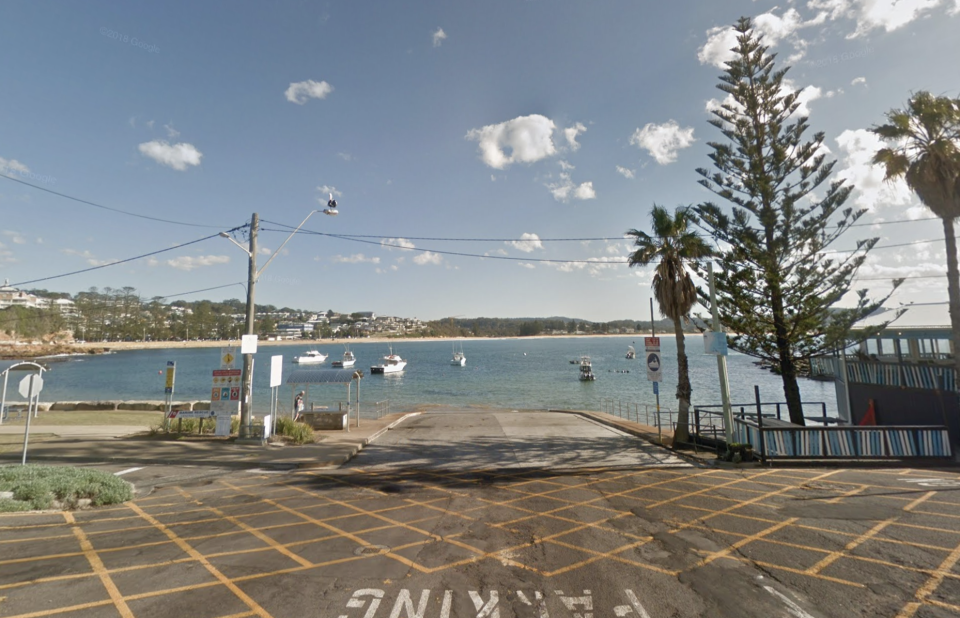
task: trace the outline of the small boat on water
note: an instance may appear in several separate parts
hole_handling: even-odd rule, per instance
[[[403,371],[408,361],[403,360],[399,355],[393,353],[392,347],[389,354],[383,358],[383,362],[379,365],[375,365],[371,367],[371,374],[380,374],[395,373]]]
[[[342,360],[332,361],[332,366],[336,368],[347,368],[351,367],[355,365],[356,359],[354,355],[346,345],[345,350]]]
[[[453,356],[451,361],[451,365],[456,366],[465,366],[466,362],[466,359],[462,349],[462,343],[458,351],[456,343],[453,347]]]
[[[328,356],[316,350],[310,350],[299,356],[294,357],[293,362],[300,364],[319,364],[325,362]]]
[[[626,359],[631,360],[636,358],[636,352],[634,346],[630,345],[632,346],[628,346],[628,350],[626,354]]]
[[[591,360],[589,356],[581,356],[580,360],[579,381],[596,381],[596,376],[592,370]]]

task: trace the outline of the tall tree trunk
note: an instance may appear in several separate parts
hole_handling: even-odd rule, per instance
[[[957,245],[956,240],[953,219],[945,216],[942,220],[943,224],[946,248],[948,280],[949,313],[951,321],[953,345],[952,349],[957,380],[960,380],[960,269],[958,265]]]
[[[678,377],[678,384],[676,394],[678,405],[677,427],[674,436],[674,444],[689,441],[689,410],[691,394],[691,387],[689,377],[688,362],[685,350],[685,340],[682,328],[682,318],[673,319],[675,330],[675,335],[677,347]]]
[[[779,355],[781,379],[791,422],[798,425],[805,426],[802,405],[802,400],[797,380],[796,366],[794,362],[785,324],[783,302],[778,282],[771,286],[771,301],[773,313],[775,336]]]

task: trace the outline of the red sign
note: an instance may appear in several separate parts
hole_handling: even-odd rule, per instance
[[[231,387],[230,392],[230,401],[239,401],[240,397],[240,387]]]
[[[243,370],[237,369],[222,369],[218,370],[213,370],[213,377],[224,377],[241,376]]]
[[[645,349],[647,351],[659,351],[660,345],[660,337],[644,337]]]

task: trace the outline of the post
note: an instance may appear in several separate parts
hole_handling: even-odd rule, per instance
[[[34,383],[35,385],[34,375],[41,375],[39,374],[32,374],[30,378],[28,394],[28,401],[27,416],[24,437],[22,459],[22,465],[26,465],[31,416],[33,411],[31,408],[35,405],[34,400]]]
[[[255,288],[257,272],[256,266],[257,244],[257,237],[259,222],[259,217],[257,213],[252,214],[249,236],[249,257],[247,291],[245,331],[249,335],[255,334]],[[249,427],[251,423],[252,376],[253,355],[249,354],[243,354],[241,401],[241,415],[239,433],[240,438],[249,437]]]
[[[726,359],[724,355],[717,354],[717,361],[723,411],[723,416],[725,428],[725,439],[728,444],[734,442],[732,411],[731,407]],[[718,306],[716,299],[716,291],[712,263],[708,261],[709,284],[712,318],[712,330],[725,337],[720,323]]]
[[[765,463],[765,441],[763,431],[762,410],[759,390],[759,386],[755,384],[755,397],[758,419],[758,430],[760,453],[761,463]]]
[[[653,299],[651,296],[650,301],[651,323],[651,337],[655,337],[654,311],[653,306]]]
[[[6,403],[5,399],[8,382],[9,370],[3,372],[4,377],[2,395],[0,395],[0,424],[2,424],[4,411],[6,407]]]

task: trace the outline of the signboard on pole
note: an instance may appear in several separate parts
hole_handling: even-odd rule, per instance
[[[168,361],[167,363],[165,385],[165,394],[171,394],[174,392],[174,388],[176,365],[175,361]]]
[[[271,357],[270,386],[272,388],[281,386],[282,378],[282,365],[283,359],[282,355],[275,355]]]
[[[22,397],[23,397],[29,401],[38,397],[43,387],[43,381],[42,376],[38,373],[25,376],[19,384],[18,390]]]
[[[658,382],[662,381],[661,362],[660,352],[647,352],[646,356],[648,381],[654,382]]]
[[[242,335],[241,340],[241,354],[254,354],[257,352],[258,336],[254,334],[252,335]]]
[[[644,337],[645,350],[648,352],[660,352],[660,337]]]
[[[216,416],[216,412],[212,410],[172,410],[167,413],[167,420],[173,420],[187,418],[212,418]]]
[[[232,347],[227,348],[221,348],[220,352],[221,360],[220,369],[230,369],[234,368],[234,364],[236,357],[236,349]]]
[[[713,331],[706,331],[703,333],[704,347],[704,353],[709,355],[728,356],[727,345],[726,333]]]

